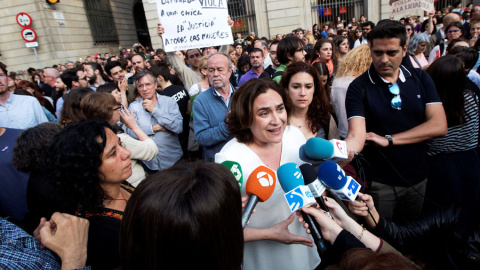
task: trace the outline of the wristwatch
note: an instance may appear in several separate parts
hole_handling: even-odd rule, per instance
[[[389,144],[388,146],[393,146],[393,140],[392,135],[385,135],[385,138],[388,140]]]

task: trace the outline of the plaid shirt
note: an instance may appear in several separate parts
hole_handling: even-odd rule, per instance
[[[15,225],[0,217],[0,269],[62,269],[59,261],[53,253],[47,249],[40,249],[40,243],[37,241],[30,235]],[[81,269],[91,269],[89,267]]]

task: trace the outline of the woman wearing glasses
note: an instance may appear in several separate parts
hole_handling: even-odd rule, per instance
[[[411,23],[407,24],[406,23],[405,27],[407,35],[407,45],[410,41],[412,37],[413,38],[415,34],[414,29],[414,28],[413,24],[409,24]]]
[[[428,60],[429,64],[431,64],[437,59],[446,54],[446,49],[448,45],[452,40],[457,39],[463,36],[464,30],[464,28],[461,22],[453,22],[446,28],[445,32],[447,39],[447,41],[443,44],[438,45],[434,47],[430,53]]]

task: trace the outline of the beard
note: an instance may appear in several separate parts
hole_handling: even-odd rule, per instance
[[[95,84],[97,79],[96,75],[92,75],[94,76],[87,76],[88,78],[88,82],[91,84],[89,85],[93,85]]]

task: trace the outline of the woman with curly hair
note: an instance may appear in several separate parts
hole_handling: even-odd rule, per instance
[[[348,130],[348,125],[345,106],[345,98],[348,87],[354,79],[365,72],[370,66],[372,62],[369,45],[363,44],[358,46],[346,54],[338,68],[336,76],[333,82],[330,97],[338,122],[338,129],[340,138],[346,138]]]
[[[303,62],[297,62],[289,65],[282,76],[280,84],[285,90],[288,98],[291,102],[292,106],[292,111],[289,117],[290,124],[301,130],[306,139],[317,137],[328,139],[338,138],[338,131],[334,120],[331,114],[332,108],[328,99],[325,89],[320,82],[320,76],[316,69],[312,66]]]
[[[108,123],[104,121],[94,120],[87,120],[69,124],[58,134],[52,139],[46,151],[45,163],[49,172],[49,177],[54,184],[59,198],[60,206],[69,213],[88,219],[90,223],[88,244],[87,265],[92,265],[94,269],[110,269],[117,268],[120,264],[118,239],[121,222],[126,205],[133,191],[132,187],[125,181],[132,173],[130,151],[125,148]]]

